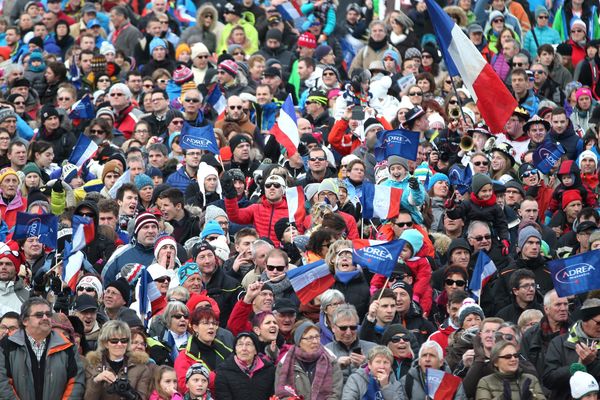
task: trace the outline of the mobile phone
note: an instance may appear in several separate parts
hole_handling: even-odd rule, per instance
[[[362,121],[365,117],[364,107],[363,109],[363,107],[359,105],[355,105],[354,107],[353,105],[351,117],[354,120]]]
[[[360,355],[362,355],[362,349],[360,347],[352,349],[352,353]]]

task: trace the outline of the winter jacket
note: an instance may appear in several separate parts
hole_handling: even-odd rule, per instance
[[[356,340],[349,348],[342,343],[334,340],[326,345],[325,344],[325,348],[335,355],[336,358],[345,357],[350,356],[354,349],[360,349],[361,353],[366,356],[371,349],[377,345],[375,343],[363,340]],[[344,383],[345,384],[350,376],[355,372],[360,369],[351,363],[342,368]]]
[[[414,335],[419,346],[426,341],[430,334],[435,331],[433,324],[421,316],[417,306],[411,301],[411,305],[406,315],[402,317],[396,314],[397,321],[393,323],[400,323]],[[359,337],[363,340],[369,341],[381,344],[382,335],[383,331],[376,327],[376,323],[372,322],[365,318],[361,326]]]
[[[85,389],[85,378],[83,364],[77,353],[76,347],[63,335],[53,331],[47,339],[47,349],[45,363],[45,368],[42,372],[44,381],[43,400],[74,400],[83,398]],[[27,340],[24,330],[19,330],[11,336],[7,336],[0,341],[2,352],[0,356],[0,398],[5,399],[35,400],[35,394],[30,353],[25,342]]]
[[[545,315],[540,322],[529,329],[524,334],[521,343],[521,354],[530,362],[535,366],[539,377],[543,376],[545,365],[545,355],[551,341],[562,333],[566,333],[568,330],[568,323],[566,322],[562,327],[560,331],[554,332],[549,332],[549,327],[547,318]]]
[[[502,209],[498,204],[494,204],[486,206],[474,199],[472,194],[471,198],[462,202],[455,208],[447,211],[448,217],[452,219],[463,219],[465,226],[468,226],[470,222],[476,220],[486,222],[490,227],[493,235],[498,236],[502,240],[509,240],[508,226],[505,215]]]
[[[217,302],[220,310],[220,326],[225,327],[240,293],[242,288],[239,282],[225,273],[225,272],[221,267],[217,267],[209,281],[205,284],[206,294]]]
[[[171,187],[176,188],[185,193],[188,186],[192,181],[196,182],[196,177],[190,177],[187,172],[185,166],[181,166],[176,172],[170,175],[167,179],[166,183],[170,185]]]
[[[154,260],[154,246],[144,246],[139,243],[131,243],[117,249],[107,262],[102,271],[102,275],[104,286],[105,287],[116,279],[116,275],[120,272],[122,267],[129,263],[138,263],[148,267]]]
[[[227,51],[227,41],[232,31],[235,26],[240,26],[242,27],[249,42],[257,45],[259,42],[258,33],[254,26],[244,18],[241,18],[236,24],[228,23],[224,26],[220,36],[217,48],[217,54],[221,54]]]
[[[538,310],[542,312],[544,311],[542,305],[535,301],[532,302],[527,305],[526,309],[522,309],[513,299],[512,303],[504,307],[497,312],[495,316],[503,319],[504,321],[509,322],[517,323],[520,316],[526,310]]]
[[[531,54],[537,54],[537,48],[544,44],[550,44],[557,45],[561,43],[560,35],[554,28],[547,26],[543,27],[537,26],[532,29],[535,31],[535,39],[532,31],[528,31],[525,36],[523,45],[523,49],[527,50]]]
[[[419,224],[423,224],[423,217],[420,211],[420,207],[424,204],[426,196],[426,191],[423,185],[419,182],[419,189],[410,189],[409,180],[412,176],[408,174],[400,181],[389,179],[383,182],[382,185],[385,186],[402,189],[403,190],[401,200],[401,208],[409,211],[415,223]]]
[[[367,314],[370,296],[369,285],[362,272],[359,272],[357,276],[356,276],[348,282],[344,284],[337,276],[331,289],[335,289],[338,290],[344,294],[346,303],[349,304],[354,305],[359,316],[362,317]]]
[[[113,127],[118,130],[124,135],[125,139],[130,139],[134,130],[135,126],[140,119],[138,114],[139,110],[138,111],[132,103],[129,106],[117,114]],[[132,54],[130,53],[124,53],[127,54]]]
[[[583,141],[576,133],[572,122],[569,119],[567,128],[562,134],[557,134],[553,129],[549,131],[549,138],[554,142],[558,142],[562,145],[565,150],[565,154],[568,160],[573,160],[577,159],[578,155],[583,151]]]
[[[7,205],[0,189],[0,211],[2,220],[6,223],[9,229],[9,232],[7,236],[7,240],[11,239],[15,228],[17,215],[18,212],[25,212],[27,208],[27,200],[21,196],[19,190],[11,201]]]
[[[359,235],[357,225],[355,218],[351,215],[338,209],[335,213],[339,215],[344,219],[346,226],[346,230],[347,234],[346,238],[349,240],[360,239]],[[307,231],[311,226],[312,222],[312,216],[309,214],[304,217],[304,227]]]
[[[410,370],[400,381],[400,393],[403,399],[427,399],[427,394],[425,377],[417,363],[416,359]],[[454,400],[466,400],[466,397],[462,383],[461,383],[452,398]],[[440,369],[447,373],[451,373],[446,363],[444,363]]]
[[[562,197],[565,191],[570,190],[578,190],[582,199],[583,207],[589,206],[590,207],[595,207],[596,203],[596,196],[590,189],[585,187],[581,179],[581,176],[579,168],[572,158],[562,162],[558,170],[557,175],[565,175],[572,174],[574,177],[574,181],[572,185],[568,187],[561,183],[557,186],[552,193],[552,197],[549,204],[545,215],[548,217],[558,210],[562,210]]]
[[[242,371],[235,361],[233,354],[216,369],[215,388],[213,394],[220,400],[235,400],[239,399],[254,400],[268,400],[274,392],[275,366],[263,357],[259,360],[255,359],[255,363],[260,363],[262,366],[253,370],[250,377],[245,371]]]
[[[540,399],[545,399],[540,383],[536,376],[519,371],[515,374],[511,375],[506,375],[499,372],[494,373],[483,378],[478,383],[476,395],[476,400],[491,400],[503,398],[504,388],[504,382],[508,381],[510,384],[512,400],[519,400],[525,398],[521,396],[521,391],[527,380],[530,380],[530,390],[533,396],[527,398]]]
[[[114,45],[116,50],[121,51],[128,55],[133,55],[135,46],[143,37],[143,34],[134,26],[130,23],[128,23],[124,26],[110,34],[108,39],[110,43]]]
[[[20,313],[22,303],[30,297],[30,293],[28,288],[25,285],[21,277],[17,277],[16,280],[4,282],[0,282],[0,303],[3,307],[15,312]]]
[[[348,155],[361,145],[360,140],[358,136],[349,130],[349,122],[344,119],[338,119],[331,128],[328,138],[331,147],[335,150],[342,156]]]
[[[371,378],[367,366],[359,369],[350,376],[344,386],[341,400],[361,400],[366,393],[369,387],[369,382]],[[394,374],[390,373],[388,386],[380,388],[383,396],[381,399],[386,400],[401,400],[405,398],[401,396],[400,387],[400,382],[396,378]]]
[[[558,56],[557,54],[550,69],[550,78],[554,81],[559,84],[562,89],[565,85],[573,80],[571,72],[561,64],[561,61],[557,60]]]
[[[172,235],[178,243],[185,243],[188,239],[199,236],[201,232],[199,219],[197,216],[193,216],[187,211],[189,210],[184,209],[184,217],[178,221],[173,219],[168,221],[173,227]],[[196,185],[189,185],[192,186],[198,186]]]
[[[582,15],[578,16],[573,14],[572,7],[569,2],[564,2],[562,6],[559,7],[555,14],[552,26],[560,35],[561,41],[565,41],[569,39],[569,35],[571,24],[574,19],[580,19],[586,24],[587,30],[587,36],[589,40],[600,38],[600,26],[598,13],[596,5],[591,6],[591,3],[584,3]]]
[[[214,127],[217,128],[222,129],[223,125],[227,122],[234,122],[238,124],[241,132],[246,132],[249,134],[253,134],[256,128],[256,127],[253,123],[249,121],[248,117],[244,114],[239,120],[230,120],[227,116],[223,119],[216,121]]]
[[[120,400],[121,396],[114,394],[108,394],[107,389],[110,385],[105,382],[96,383],[93,378],[103,371],[108,369],[114,373],[120,378],[126,378],[133,389],[144,399],[149,395],[153,379],[153,374],[152,369],[148,367],[149,357],[146,353],[140,352],[128,352],[125,359],[127,363],[127,369],[123,368],[119,371],[113,371],[106,360],[107,356],[98,351],[94,351],[86,354],[86,385],[85,400]]]
[[[180,37],[180,42],[186,43],[191,47],[194,43],[202,42],[207,48],[210,54],[215,53],[217,45],[217,37],[220,37],[220,34],[223,28],[223,24],[219,20],[219,14],[217,8],[211,3],[203,3],[198,9],[196,16],[196,24],[185,29],[183,31]],[[208,30],[204,30],[202,16],[208,13],[209,11],[214,17]]]
[[[252,332],[251,316],[253,315],[253,305],[251,304],[245,303],[243,299],[241,299],[236,302],[228,319],[226,328],[235,336],[242,332]]]
[[[248,225],[252,223],[261,237],[269,237],[277,248],[280,244],[275,232],[274,227],[276,222],[283,218],[288,218],[288,207],[285,197],[276,203],[269,202],[263,195],[259,202],[251,205],[245,208],[240,209],[236,199],[225,199],[226,211],[232,222]],[[305,209],[299,210],[300,215],[296,220],[296,224],[303,233],[303,221],[305,214]]]
[[[397,53],[400,60],[400,55],[397,51],[395,47],[388,43],[379,50],[380,51],[375,51],[372,47],[367,44],[363,48],[358,51],[349,68],[348,73],[351,74],[353,70],[357,68],[368,69],[370,65],[373,61],[381,61],[383,58],[385,52],[389,50]]]

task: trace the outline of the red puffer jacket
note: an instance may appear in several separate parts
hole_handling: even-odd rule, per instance
[[[287,202],[285,198],[276,203],[271,203],[263,196],[260,202],[251,205],[245,208],[240,209],[236,199],[225,199],[226,210],[230,220],[236,223],[245,225],[252,224],[261,237],[269,237],[278,248],[280,244],[275,232],[274,227],[277,221],[282,218],[289,218]],[[303,220],[305,216],[305,210],[301,209],[301,217],[296,219],[296,225],[300,233],[304,232]]]

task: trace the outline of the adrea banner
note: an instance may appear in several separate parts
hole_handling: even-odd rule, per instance
[[[551,261],[548,263],[555,289],[560,297],[565,297],[582,293],[600,288],[600,250],[595,250],[568,258]]]

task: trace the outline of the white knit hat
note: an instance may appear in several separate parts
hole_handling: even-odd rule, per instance
[[[577,371],[571,376],[570,381],[571,395],[573,399],[579,399],[586,395],[590,393],[600,391],[599,386],[595,378],[590,374],[586,372],[581,371]]]

